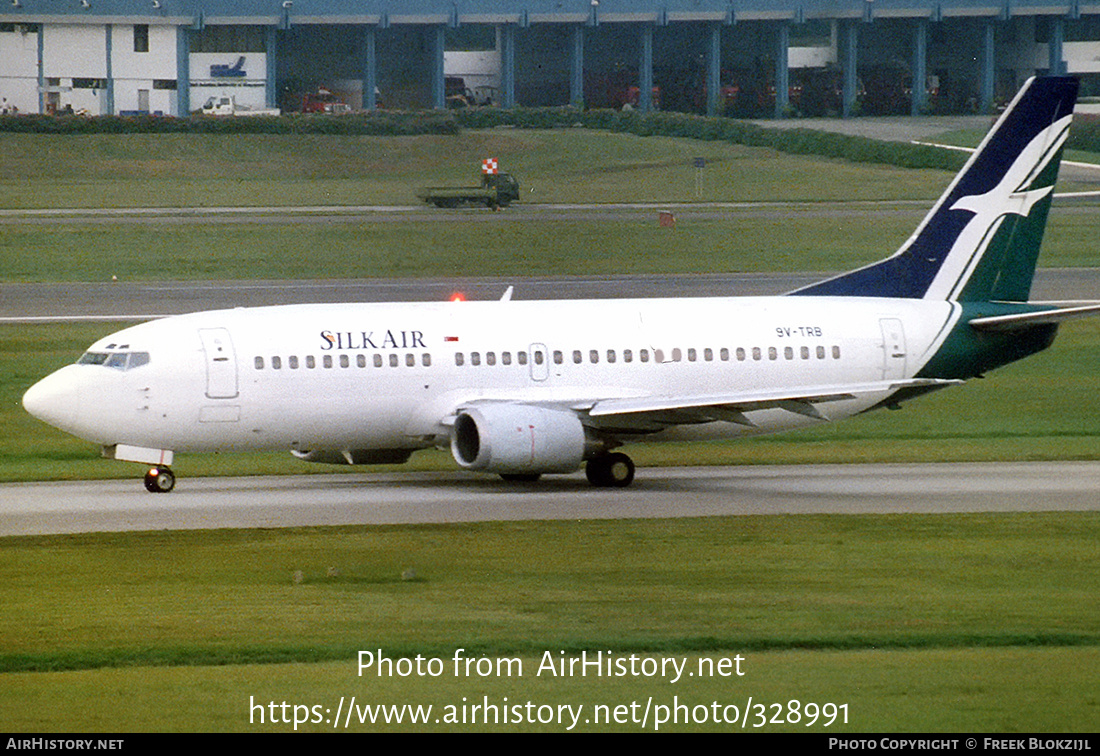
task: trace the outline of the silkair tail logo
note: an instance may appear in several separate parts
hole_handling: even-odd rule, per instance
[[[1048,77],[1029,80],[953,182],[914,233],[893,257],[795,292],[800,295],[867,296],[972,301],[1027,301],[1078,87],[1077,79],[1069,77]]]

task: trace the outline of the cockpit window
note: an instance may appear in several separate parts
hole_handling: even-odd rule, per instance
[[[76,364],[87,365],[99,365],[124,371],[129,370],[148,364],[151,356],[146,352],[96,352],[90,351],[83,354]]]

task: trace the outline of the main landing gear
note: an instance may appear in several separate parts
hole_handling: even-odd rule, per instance
[[[586,476],[590,483],[597,487],[628,487],[634,479],[635,471],[635,465],[628,455],[619,452],[597,456],[586,463]]]
[[[145,474],[144,481],[144,485],[149,492],[156,493],[167,493],[173,490],[175,483],[175,474],[166,466],[154,466]]]

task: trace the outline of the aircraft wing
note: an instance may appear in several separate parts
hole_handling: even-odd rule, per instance
[[[746,412],[776,408],[822,420],[829,420],[819,409],[818,405],[857,398],[871,394],[889,393],[904,388],[935,388],[962,383],[958,380],[913,378],[852,384],[789,387],[729,394],[686,396],[653,396],[605,399],[596,401],[587,406],[574,404],[574,409],[586,411],[589,418],[598,418],[664,426],[682,423],[694,423],[718,420],[753,426],[753,422],[745,416]]]

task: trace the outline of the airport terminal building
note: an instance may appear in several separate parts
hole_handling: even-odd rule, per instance
[[[1011,96],[1024,79],[1037,73],[1072,73],[1081,76],[1083,96],[1100,95],[1100,0],[0,0],[0,96],[4,112],[186,115],[213,96],[230,96],[240,107],[300,110],[321,99],[339,102],[344,109],[544,106],[629,107],[752,117],[991,111]]]

